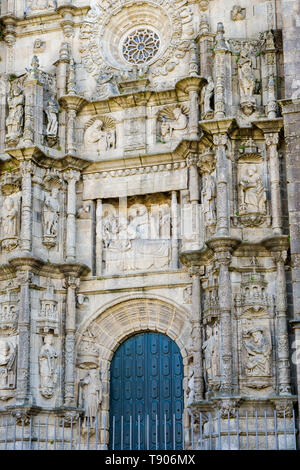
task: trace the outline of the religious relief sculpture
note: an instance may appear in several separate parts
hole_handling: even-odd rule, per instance
[[[206,120],[213,119],[214,115],[213,105],[214,89],[215,88],[213,79],[212,77],[208,77],[208,82],[203,88],[201,92],[201,103],[202,111],[201,116],[202,114],[202,119]]]
[[[39,357],[40,388],[40,392],[43,397],[48,399],[52,397],[54,393],[58,377],[57,374],[57,363],[58,353],[53,345],[54,341],[54,338],[52,334],[47,334],[44,338],[44,343],[40,350]]]
[[[254,74],[253,69],[252,60],[246,47],[243,47],[240,52],[240,55],[237,63],[238,67],[238,74],[240,94],[240,104],[243,111],[245,115],[249,116],[255,111],[256,107],[256,101],[254,95],[255,87],[256,83]]]
[[[46,105],[46,111],[45,109],[47,119],[46,136],[46,140],[48,144],[51,148],[53,146],[57,143],[58,123],[58,116],[59,108],[56,99],[52,96],[51,96],[48,101]]]
[[[159,113],[158,121],[159,123],[159,141],[163,143],[179,140],[183,138],[187,132],[188,128],[188,111],[186,107],[176,106],[178,107],[172,108],[170,107],[166,108]]]
[[[7,131],[6,138],[6,142],[8,146],[12,147],[17,145],[23,133],[24,119],[24,105],[25,101],[23,92],[21,88],[18,84],[11,82],[10,91],[7,102],[8,102],[8,115],[6,121]]]
[[[263,183],[259,167],[256,165],[248,165],[241,173],[239,185],[240,199],[239,214],[244,225],[251,226],[258,225],[262,223],[266,214],[266,203],[267,199],[266,194],[266,190]]]
[[[0,341],[0,400],[7,400],[13,396],[12,390],[15,389],[16,383],[16,359],[17,349],[11,338],[1,338]]]
[[[27,8],[28,6],[30,12],[36,11],[39,10],[53,9],[57,8],[57,1],[55,0],[28,0],[27,4]]]
[[[41,306],[38,318],[37,317],[36,323],[37,333],[47,333],[52,332],[56,335],[58,335],[60,331],[59,324],[59,320],[58,303],[54,292],[54,288],[51,284],[50,279],[48,279],[47,288],[44,292],[41,297]]]
[[[245,374],[249,377],[256,377],[269,376],[271,373],[271,355],[272,347],[270,342],[266,335],[264,328],[253,328],[248,331],[247,330],[243,332],[243,341],[244,347],[247,353],[247,358],[244,364]]]
[[[20,219],[19,221],[20,214],[19,205],[20,197],[20,193],[13,194],[7,195],[4,199],[1,213],[2,231],[1,237],[2,241],[2,248],[9,251],[17,247],[19,242],[19,231]]]
[[[123,217],[117,218],[115,214],[110,211],[105,213],[103,221],[103,243],[105,250],[106,271],[111,273],[123,271],[132,271],[152,269],[163,269],[169,265],[170,255],[170,239],[162,239],[161,235],[161,231],[154,228],[156,225],[155,218],[160,217],[161,213],[157,210],[153,213],[149,214],[147,207],[142,204],[137,203],[129,207],[127,218]],[[158,223],[160,228],[164,222],[160,219]],[[152,222],[153,234],[151,231],[150,217]],[[170,226],[170,217],[169,220],[169,228]]]
[[[205,379],[208,393],[218,388],[219,383],[220,369],[219,336],[219,326],[217,322],[213,324],[208,324],[206,327],[206,339],[204,342],[202,347],[204,356],[205,374]]]
[[[115,125],[114,121],[110,118],[106,117],[99,117],[92,119],[87,123],[84,138],[84,145],[85,149],[90,149],[95,151],[100,155],[104,152],[116,149],[116,134]]]
[[[195,382],[194,377],[194,369],[193,365],[190,365],[189,372],[188,382],[186,392],[187,398],[186,402],[186,406],[188,406],[194,403],[195,392],[195,388],[194,383]]]
[[[58,232],[58,226],[59,218],[60,206],[58,198],[59,194],[59,187],[53,187],[50,194],[49,192],[45,197],[43,211],[43,242],[46,246],[50,248],[56,245]]]
[[[203,186],[202,197],[204,218],[207,234],[208,236],[213,234],[216,224],[216,217],[217,219],[216,210],[216,199],[217,195],[216,180],[214,174],[206,173],[203,177]]]
[[[82,393],[81,406],[83,407],[85,415],[85,421],[84,426],[95,426],[95,421],[98,415],[100,406],[102,402],[103,394],[103,386],[102,382],[100,378],[100,371],[97,369],[90,369],[84,377],[80,382],[81,389]]]
[[[231,12],[231,17],[232,21],[241,21],[245,19],[246,17],[246,9],[241,7],[242,6],[235,5],[233,8]]]

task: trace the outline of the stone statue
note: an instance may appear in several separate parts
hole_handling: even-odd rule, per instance
[[[16,352],[16,348],[11,342],[6,339],[1,339],[0,342],[0,391],[9,389],[14,388],[15,384],[15,366]]]
[[[39,361],[40,383],[40,390],[42,395],[46,398],[50,398],[53,396],[54,390],[57,380],[56,364],[58,355],[56,350],[53,346],[53,339],[54,339],[52,334],[47,334],[44,339],[44,344],[41,348],[39,355]]]
[[[218,332],[218,325],[216,324],[213,326],[208,325],[206,331],[207,338],[202,347],[204,354],[204,360],[206,376],[206,381],[209,386],[212,381],[216,378],[218,374],[219,364],[219,355]]]
[[[255,77],[253,72],[252,61],[248,51],[245,47],[242,48],[238,62],[238,73],[240,93],[240,101],[243,112],[247,115],[251,115],[256,107],[256,103],[254,95],[255,85]]]
[[[194,367],[192,366],[190,366],[189,376],[188,381],[186,393],[187,394],[187,398],[186,405],[188,406],[194,403],[195,392],[194,379]]]
[[[44,236],[56,237],[58,229],[59,211],[58,191],[59,191],[57,187],[54,187],[51,192],[51,194],[49,194],[45,197],[43,213],[44,232]]]
[[[8,142],[13,141],[15,144],[21,136],[24,122],[24,96],[20,86],[11,84],[10,94],[8,98],[8,105],[9,111],[8,116],[6,120],[7,132],[6,140]]]
[[[12,196],[7,196],[3,204],[2,213],[3,239],[7,238],[16,237],[18,234],[18,210],[16,207],[15,202]]]
[[[232,10],[231,13],[231,17],[232,21],[241,21],[245,19],[246,17],[246,9],[241,7],[237,5],[235,5]]]
[[[261,177],[258,173],[258,169],[251,167],[249,167],[240,182],[241,199],[240,212],[243,213],[265,213],[266,196],[266,192]]]
[[[96,119],[86,130],[84,140],[85,147],[89,147],[96,144],[97,150],[101,152],[106,151],[112,148],[115,148],[116,142],[115,136],[115,132],[112,128],[107,131],[103,130],[104,126],[104,122],[100,119]]]
[[[85,411],[85,415],[86,419],[89,419],[91,423],[97,417],[99,408],[102,402],[103,388],[102,381],[101,383],[99,370],[95,369],[90,369],[87,373],[85,377],[80,382],[82,390],[82,405]]]
[[[208,83],[203,87],[201,95],[202,113],[202,115],[204,120],[213,119],[214,113],[214,112],[211,106],[211,103],[214,92],[214,82],[212,76],[208,77]]]
[[[57,136],[58,126],[58,119],[57,115],[59,110],[57,103],[54,97],[52,96],[51,96],[48,102],[46,107],[47,125],[46,134],[51,137],[55,137]]]
[[[216,223],[216,198],[217,194],[215,177],[211,174],[206,174],[204,178],[203,201],[203,207],[205,223],[208,225],[212,225]]]
[[[244,346],[247,352],[248,357],[245,366],[246,375],[251,376],[266,376],[271,374],[270,367],[271,351],[272,347],[264,332],[263,328],[254,328],[249,331],[244,333]]]
[[[188,118],[181,108],[182,107],[177,107],[173,109],[173,110],[169,108],[165,109],[161,117],[160,132],[161,138],[163,142],[168,142],[171,140],[177,140],[183,137],[188,127]]]

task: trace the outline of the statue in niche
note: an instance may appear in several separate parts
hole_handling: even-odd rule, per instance
[[[266,197],[266,191],[264,187],[262,179],[256,167],[250,166],[246,171],[240,181],[241,202],[240,209],[240,213],[265,213]]]
[[[87,373],[84,378],[80,382],[82,393],[82,406],[85,411],[85,418],[89,420],[91,424],[98,414],[99,408],[102,402],[103,391],[103,387],[102,382],[100,379],[100,374],[99,370],[95,369],[90,369]]]
[[[51,137],[55,137],[57,136],[58,128],[58,113],[59,109],[56,101],[54,97],[52,95],[46,105],[47,126],[46,131],[47,136]]]
[[[271,352],[272,348],[270,343],[266,336],[263,328],[252,328],[252,329],[243,333],[244,339],[243,343],[247,353],[247,359],[245,365],[246,376],[266,376],[270,375],[271,371]]]
[[[44,343],[40,350],[39,357],[40,388],[41,395],[46,398],[50,398],[53,396],[56,383],[57,383],[57,375],[56,366],[58,354],[56,350],[53,345],[54,341],[54,338],[52,334],[47,334],[44,338]]]
[[[188,118],[184,110],[180,107],[175,107],[174,109],[166,108],[161,114],[160,119],[161,123],[160,126],[160,130],[161,140],[164,142],[168,142],[172,140],[177,140],[181,139],[184,135],[188,128]]]
[[[2,215],[3,239],[12,238],[18,236],[18,209],[16,206],[16,202],[12,196],[7,196],[4,201],[2,211]]]
[[[205,223],[208,226],[216,224],[216,198],[217,194],[216,183],[214,175],[210,174],[206,174],[204,177],[203,200],[203,207]]]
[[[14,388],[15,386],[15,374],[16,352],[16,348],[11,342],[6,339],[1,339],[0,342],[0,400],[1,398],[1,391]]]
[[[209,386],[219,374],[219,329],[218,324],[214,325],[207,325],[206,332],[207,339],[203,344],[202,348],[204,353],[204,360],[206,375],[206,381]]]
[[[188,382],[186,391],[187,397],[186,405],[188,406],[194,403],[195,390],[194,383],[194,369],[193,365],[190,365],[189,372]]]
[[[96,90],[96,95],[97,99],[105,99],[112,95],[113,95],[117,94],[118,90],[115,77],[113,72],[107,68],[103,68],[99,75],[97,79]]]
[[[212,108],[212,101],[214,93],[214,82],[212,76],[208,77],[208,82],[203,88],[201,94],[201,96],[202,116],[204,120],[213,119],[214,115],[214,111]]]
[[[256,103],[254,95],[255,87],[256,84],[253,70],[252,61],[247,48],[243,47],[241,50],[239,59],[237,64],[238,66],[238,73],[240,93],[240,103],[244,114],[249,115],[253,113],[256,108]]]
[[[86,130],[84,138],[84,142],[86,149],[92,146],[96,147],[97,151],[101,152],[116,148],[116,138],[115,129],[109,127],[107,130],[104,122],[100,119],[96,119]]]
[[[59,190],[57,187],[53,187],[51,193],[46,196],[45,198],[43,212],[44,236],[49,237],[56,237],[58,231],[59,209],[59,205],[58,196]]]
[[[24,123],[24,97],[23,93],[21,89],[18,85],[11,84],[10,93],[8,99],[8,110],[9,108],[8,116],[6,120],[7,131],[6,140],[9,143],[13,144],[17,144],[18,140],[21,136]]]

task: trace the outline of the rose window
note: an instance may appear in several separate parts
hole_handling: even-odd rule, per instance
[[[160,47],[160,39],[157,33],[149,29],[138,29],[128,35],[123,44],[123,56],[128,63],[135,64],[141,64],[146,63],[152,60],[158,52]]]

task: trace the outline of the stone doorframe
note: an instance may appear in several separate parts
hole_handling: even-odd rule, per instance
[[[137,333],[149,331],[161,333],[170,337],[178,346],[182,356],[184,371],[183,389],[185,405],[185,415],[187,414],[186,405],[186,392],[189,373],[189,358],[192,353],[190,349],[192,326],[190,322],[190,313],[170,299],[158,296],[148,295],[144,293],[120,297],[113,302],[104,305],[85,320],[78,329],[76,341],[77,363],[83,349],[87,351],[86,342],[91,341],[91,350],[94,344],[99,351],[99,360],[103,390],[100,421],[102,430],[104,425],[104,415],[107,431],[109,424],[110,363],[115,352],[123,341]],[[102,431],[100,437],[102,445],[104,442],[104,434]],[[108,444],[108,431],[105,438],[105,443]]]

